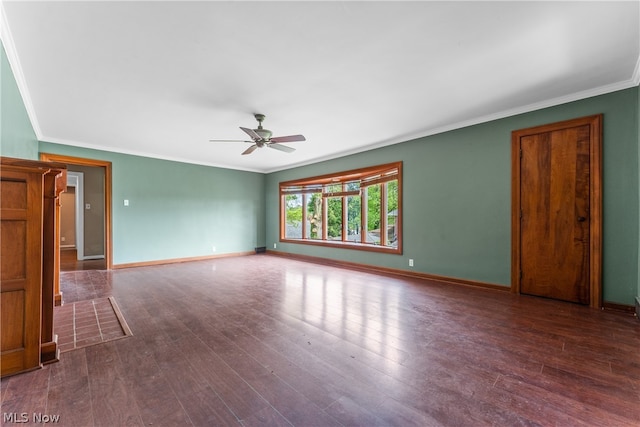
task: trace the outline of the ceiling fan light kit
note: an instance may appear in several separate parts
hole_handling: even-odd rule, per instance
[[[258,148],[268,147],[289,153],[294,151],[296,149],[279,143],[284,143],[305,141],[307,139],[302,135],[294,135],[278,137],[272,137],[272,133],[270,130],[263,128],[262,124],[266,115],[257,113],[253,115],[258,122],[258,129],[251,129],[243,127],[239,127],[251,138],[251,141],[237,140],[210,140],[210,142],[241,142],[252,143],[253,145],[243,152],[242,155],[246,155],[250,154]]]

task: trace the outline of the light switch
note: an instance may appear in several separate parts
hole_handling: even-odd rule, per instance
[[[86,205],[85,203],[85,208],[86,210],[90,210],[91,208],[91,206],[88,202]]]
[[[124,199],[124,206],[129,206],[129,201],[128,199]]]

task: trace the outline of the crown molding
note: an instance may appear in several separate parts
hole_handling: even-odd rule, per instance
[[[203,162],[192,159],[173,156],[165,156],[154,153],[142,151],[117,148],[62,139],[42,137],[44,138],[39,138],[39,142],[70,146],[85,149],[100,151],[107,153],[128,155],[141,157],[159,160],[163,160],[181,163],[212,167],[224,169],[245,171],[247,172],[266,173],[265,170],[252,168],[244,168],[210,162]]]
[[[19,59],[7,20],[3,2],[0,0],[0,37],[6,53],[8,61],[24,104],[28,116],[37,139],[41,138],[42,134],[33,105]]]
[[[263,173],[272,173],[304,166],[335,159],[376,149],[443,133],[459,129],[502,119],[564,104],[638,86],[640,57],[632,79],[598,87],[543,101],[507,110],[489,115],[482,116],[440,127],[429,129],[416,133],[402,135],[392,139],[361,147],[298,163],[289,165],[285,167],[268,169]]]

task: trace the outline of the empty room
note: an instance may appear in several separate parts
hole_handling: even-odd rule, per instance
[[[0,2],[0,348],[0,408],[2,425],[127,426],[640,426],[640,1],[531,2],[507,1],[5,1]]]

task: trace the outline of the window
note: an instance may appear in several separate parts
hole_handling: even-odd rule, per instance
[[[402,254],[401,239],[402,161],[361,169],[280,183],[281,206],[280,211],[280,239],[287,242],[341,247]]]

